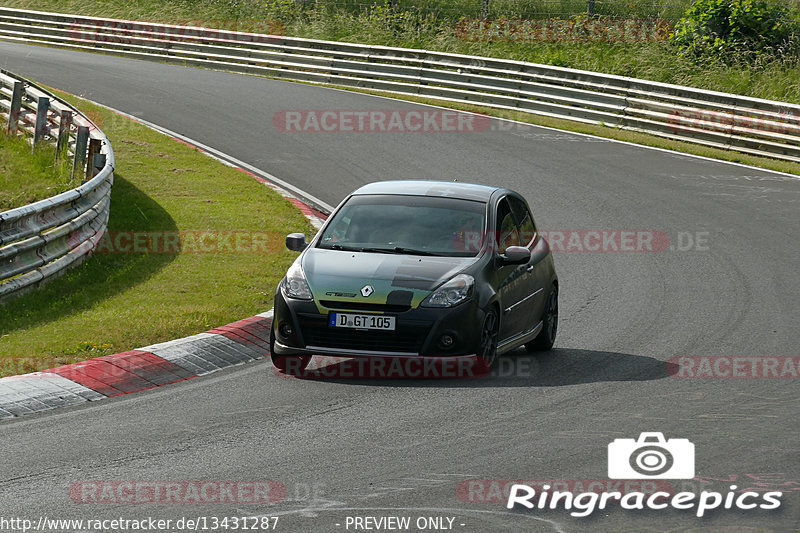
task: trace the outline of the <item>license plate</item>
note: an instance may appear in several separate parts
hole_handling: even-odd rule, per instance
[[[334,312],[330,314],[329,324],[333,327],[340,327],[360,329],[381,330],[387,330],[391,331],[395,330],[396,322],[396,317],[392,316],[374,315],[368,315]]]

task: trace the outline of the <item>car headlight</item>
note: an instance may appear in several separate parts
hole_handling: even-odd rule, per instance
[[[459,274],[442,285],[435,291],[423,300],[421,305],[427,307],[451,307],[456,305],[469,298],[472,294],[474,286],[474,279],[471,275],[463,274]]]
[[[313,299],[312,293],[308,284],[301,266],[298,260],[290,266],[284,279],[281,284],[281,290],[283,295],[288,298],[296,299],[309,300]]]

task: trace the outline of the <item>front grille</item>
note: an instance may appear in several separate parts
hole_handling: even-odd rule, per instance
[[[383,304],[366,303],[346,301],[320,300],[320,304],[329,309],[337,309],[358,310],[368,312],[382,312],[399,313],[407,311],[411,309],[411,305]]]
[[[429,330],[429,326],[412,326],[397,324],[397,330],[391,331],[370,330],[366,331],[349,328],[335,328],[329,326],[326,319],[307,318],[299,317],[301,333],[306,345],[329,348],[391,352],[398,352],[419,353],[422,344]]]

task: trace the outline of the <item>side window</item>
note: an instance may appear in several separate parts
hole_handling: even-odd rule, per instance
[[[504,253],[509,246],[520,246],[520,239],[516,223],[510,206],[507,199],[502,199],[498,206],[496,224],[496,232],[498,244],[498,253]]]
[[[535,236],[536,230],[531,213],[527,205],[518,198],[510,197],[509,202],[518,222],[522,245],[524,246],[529,245]]]

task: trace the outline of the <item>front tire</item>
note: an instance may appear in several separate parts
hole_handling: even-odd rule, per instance
[[[283,373],[289,375],[300,375],[305,369],[311,361],[311,356],[276,355],[274,352],[275,336],[274,329],[271,327],[270,338],[270,355],[274,367]]]
[[[480,343],[476,362],[478,370],[482,373],[486,373],[490,372],[497,358],[497,347],[499,331],[499,316],[497,310],[493,307],[491,307],[484,318],[481,331]]]
[[[547,351],[551,350],[555,342],[558,326],[558,290],[555,285],[550,292],[541,319],[543,325],[542,329],[535,339],[524,346],[530,351]]]

